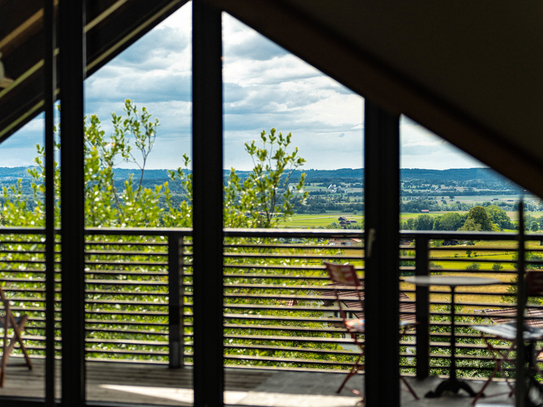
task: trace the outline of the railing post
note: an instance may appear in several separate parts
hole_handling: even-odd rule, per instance
[[[429,287],[421,286],[416,286],[416,321],[419,323],[416,327],[416,373],[417,379],[423,379],[429,377],[430,334],[429,311]],[[428,236],[417,236],[415,241],[416,243],[415,276],[429,276],[429,240]]]
[[[169,311],[169,368],[182,368],[184,364],[184,319],[183,315],[184,311],[184,277],[183,273],[184,261],[184,236],[178,233],[172,233],[168,235],[168,257]]]

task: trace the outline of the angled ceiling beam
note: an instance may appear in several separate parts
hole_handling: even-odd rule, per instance
[[[87,37],[87,57],[86,76],[91,75],[125,49],[187,2],[189,0],[158,0],[151,2],[144,0],[108,0],[100,3],[102,10],[87,9],[89,20],[84,27]],[[25,47],[39,36],[39,30],[43,29],[43,10],[39,10],[11,31],[1,40],[3,45],[13,51],[9,61],[4,61],[13,69],[18,64],[22,63],[24,68],[18,67],[19,71],[13,81],[0,81],[0,142],[2,142],[35,117],[43,108],[41,77],[43,68],[43,56],[39,50],[33,49],[21,55],[19,48],[12,48],[12,44],[21,42],[20,46]],[[29,27],[32,27],[34,35],[30,35]]]

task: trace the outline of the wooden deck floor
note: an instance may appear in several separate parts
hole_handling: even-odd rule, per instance
[[[225,369],[225,405],[236,406],[288,407],[300,406],[323,407],[343,407],[359,405],[360,398],[347,391],[343,391],[340,395],[334,393],[345,376],[331,373],[255,371]],[[193,406],[192,369],[169,369],[165,366],[98,362],[87,362],[87,400],[91,402],[113,403],[125,403],[131,405],[162,405]],[[35,367],[31,372],[25,366],[13,366],[19,362],[16,358],[10,358],[5,387],[0,389],[0,396],[11,396],[44,399],[44,360],[33,359]],[[402,392],[402,406],[407,407],[466,407],[471,406],[472,398],[465,394],[448,394],[438,399],[423,399],[424,394],[438,385],[442,379],[435,377],[431,377],[421,382],[410,377],[410,383],[421,398],[417,402],[409,392]],[[488,396],[502,394],[498,397],[482,398],[477,405],[514,405],[514,399],[503,394],[507,389],[504,383],[492,383],[486,392]],[[362,387],[363,377],[351,379],[350,386]],[[471,381],[473,388],[477,391],[482,385],[482,381]],[[57,374],[58,382],[57,397],[60,398],[60,378]]]
[[[87,400],[92,401],[102,401],[158,405],[192,405],[192,369],[170,369],[166,366],[154,365],[100,362],[87,362]],[[39,359],[33,359],[34,367],[30,372],[26,366],[20,365],[18,358],[11,358],[8,366],[6,379],[4,388],[0,388],[0,396],[13,396],[35,398],[44,398],[44,361]],[[255,388],[274,373],[262,372],[250,372],[236,370],[225,372],[225,390],[234,393],[245,393]],[[60,366],[57,366],[57,397],[60,398]]]

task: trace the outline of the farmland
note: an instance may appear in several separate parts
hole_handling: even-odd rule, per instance
[[[356,214],[341,212],[329,212],[321,214],[295,214],[280,225],[281,227],[292,228],[325,228],[334,222],[338,222],[338,217],[343,216],[350,220],[356,220],[358,225],[363,225],[362,221],[364,218],[363,214]],[[448,213],[444,211],[435,211],[437,212],[421,213],[402,213],[400,216],[400,220],[404,221],[408,219],[415,219],[423,215],[427,215],[434,217]],[[507,214],[514,222],[518,221],[518,212],[508,211]],[[527,215],[538,217],[543,215],[541,212],[526,212]],[[454,211],[464,216],[469,211]]]
[[[464,303],[483,302],[489,304],[504,304],[502,296],[498,295],[483,296],[470,293],[485,292],[495,294],[506,294],[509,286],[516,275],[516,260],[514,254],[516,243],[503,241],[495,242],[476,241],[469,245],[465,243],[451,247],[438,247],[432,248],[430,258],[433,267],[444,271],[437,271],[449,275],[487,277],[496,278],[507,284],[484,287],[462,287],[458,289],[457,302]],[[350,220],[357,220],[357,224],[362,224],[363,215],[350,215],[343,213],[338,212],[323,214],[296,214],[283,225],[290,228],[315,228],[324,227],[338,221],[338,217],[343,216]],[[449,301],[451,296],[447,294],[432,294],[432,300]],[[415,218],[424,214],[405,213],[401,215],[401,219]],[[530,242],[526,248],[530,249],[540,248],[539,242]],[[467,306],[464,312],[470,312],[474,310],[488,307]],[[401,283],[401,289],[413,290],[413,286],[406,283]],[[432,287],[431,291],[443,291],[443,287]],[[435,216],[443,214],[443,212],[429,213],[429,216]],[[517,220],[516,213],[507,213],[513,219]],[[472,270],[465,269],[476,264],[478,269]],[[415,299],[414,293],[407,294],[411,299]],[[498,264],[502,267],[496,272],[496,268]],[[490,246],[495,250],[489,251]],[[461,270],[459,271],[447,271],[445,270]]]

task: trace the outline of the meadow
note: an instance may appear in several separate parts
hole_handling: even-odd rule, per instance
[[[307,228],[311,229],[315,228],[326,227],[334,222],[338,223],[339,222],[338,218],[342,216],[347,218],[349,220],[354,220],[361,224],[364,217],[362,214],[354,215],[352,213],[336,212],[329,212],[322,214],[296,214],[280,225],[281,227],[292,228]]]
[[[341,216],[345,217],[349,220],[356,220],[360,225],[364,218],[362,213],[355,215],[351,213],[339,212],[328,212],[321,214],[295,214],[282,224],[281,227],[290,228],[314,228],[325,227],[334,222],[339,222],[338,219]],[[400,213],[400,221],[405,221],[410,218],[415,219],[423,215],[428,215],[432,217],[439,216],[449,212],[443,211],[435,211],[427,213]],[[507,214],[513,222],[518,221],[518,212],[508,211]],[[536,217],[543,216],[543,212],[526,212],[526,214]],[[464,215],[468,213],[467,211],[454,211],[460,215]]]
[[[506,284],[484,287],[462,287],[458,289],[457,299],[458,303],[472,303],[481,302],[498,305],[504,304],[500,295],[482,296],[476,292],[486,292],[496,294],[505,294],[511,282],[516,276],[516,271],[514,255],[516,243],[507,241],[491,242],[479,241],[470,246],[462,245],[441,249],[436,247],[431,249],[431,260],[432,264],[444,270],[443,274],[459,276],[472,276],[497,278]],[[360,225],[364,218],[363,215],[355,215],[338,212],[334,213],[330,212],[325,214],[296,214],[283,225],[289,228],[314,228],[325,227],[338,220],[341,215],[350,220],[356,220]],[[432,300],[449,301],[451,296],[447,294],[432,294]],[[419,213],[401,213],[401,220],[405,220],[423,215]],[[401,283],[401,288],[410,291],[415,287],[406,283]],[[467,306],[465,312],[488,307]],[[475,262],[480,266],[477,270],[467,270],[466,267],[473,265]],[[498,263],[503,267],[498,273],[493,270],[493,266]],[[432,287],[430,291],[442,291],[447,289],[443,287]],[[540,247],[538,242],[529,244],[528,248]],[[433,212],[428,215],[435,217],[445,212]],[[516,212],[507,213],[512,219],[516,220]],[[466,269],[466,271],[447,272],[446,270],[461,270]],[[415,299],[414,293],[407,294],[411,299]],[[490,247],[496,249],[492,251],[481,250]],[[533,216],[541,216],[541,214],[534,213]]]

